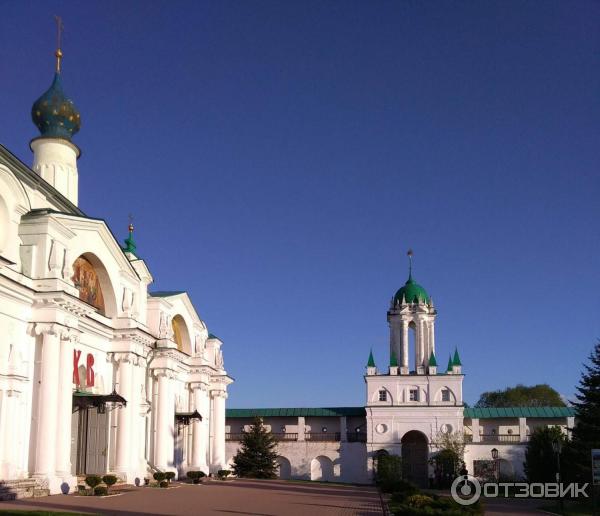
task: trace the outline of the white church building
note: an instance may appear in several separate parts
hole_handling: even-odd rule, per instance
[[[439,368],[435,337],[436,309],[427,291],[413,280],[411,266],[408,279],[392,298],[387,316],[390,331],[389,366],[379,370],[370,353],[364,378],[366,386],[365,405],[360,407],[239,409],[228,409],[226,422],[227,460],[232,462],[243,435],[255,417],[260,417],[279,441],[277,449],[280,478],[287,478],[364,483],[373,482],[378,457],[383,453],[401,456],[404,477],[422,487],[435,482],[439,473],[432,460],[449,436],[465,444],[464,462],[469,472],[485,480],[492,474],[508,479],[524,478],[523,464],[529,435],[539,426],[561,426],[565,432],[574,427],[574,409],[567,407],[468,408],[464,406],[462,389],[464,377],[461,360],[457,348],[451,353],[446,368]],[[492,450],[497,450],[497,459],[492,459]]]
[[[136,484],[156,470],[175,471],[180,475],[190,468],[211,472],[225,467],[225,401],[231,380],[224,368],[221,340],[211,334],[185,291],[149,292],[153,278],[147,265],[137,254],[131,224],[125,246],[120,245],[104,220],[86,215],[78,206],[78,158],[81,152],[71,138],[80,129],[80,115],[72,101],[64,94],[60,66],[62,54],[58,49],[55,77],[49,89],[32,105],[32,117],[41,134],[30,142],[34,160],[31,168],[0,145],[0,463],[1,494],[21,493],[23,483],[47,493],[72,492],[79,474],[114,472],[127,482]]]

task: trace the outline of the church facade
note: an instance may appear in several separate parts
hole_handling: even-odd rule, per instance
[[[365,406],[356,407],[241,409],[228,409],[226,422],[227,460],[231,464],[243,435],[255,417],[260,417],[277,439],[279,477],[286,478],[364,483],[373,483],[378,459],[383,453],[402,456],[403,477],[422,487],[447,480],[446,471],[436,465],[435,456],[450,442],[464,445],[464,461],[469,472],[484,480],[494,476],[507,480],[522,479],[524,475],[525,450],[530,435],[537,427],[560,426],[567,435],[574,425],[574,410],[569,407],[524,407],[485,409],[465,407],[462,390],[464,377],[458,348],[449,353],[447,366],[439,368],[435,337],[436,309],[425,289],[414,281],[411,266],[408,279],[391,300],[387,315],[390,333],[389,350],[389,365],[382,370],[377,368],[371,352],[369,356],[364,377],[366,388]]]
[[[136,484],[156,470],[184,473],[191,468],[210,472],[225,467],[225,406],[228,385],[233,381],[225,372],[221,341],[210,332],[185,291],[149,292],[153,279],[147,264],[137,255],[132,224],[124,246],[119,244],[104,220],[87,216],[78,206],[78,158],[81,152],[71,138],[80,128],[80,115],[72,101],[64,94],[60,64],[62,53],[57,51],[57,69],[51,87],[33,104],[32,117],[41,134],[30,142],[34,164],[29,167],[0,145],[0,355],[0,476],[4,486],[18,486],[23,479],[34,479],[39,487],[52,494],[74,489],[79,474],[114,472],[125,481]]]

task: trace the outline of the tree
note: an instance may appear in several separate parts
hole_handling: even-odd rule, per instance
[[[565,451],[565,463],[567,467],[566,473],[570,480],[582,482],[591,482],[591,449],[600,448],[600,341],[598,341],[589,357],[590,365],[585,364],[577,389],[576,400],[573,404],[576,408],[576,423],[572,433],[572,439]]]
[[[551,406],[556,407],[566,406],[558,392],[546,384],[540,384],[532,386],[527,386],[519,384],[514,387],[508,387],[504,390],[490,391],[482,393],[475,407],[481,408],[500,407],[522,407],[526,406],[535,407]]]
[[[439,432],[435,441],[439,450],[429,461],[434,467],[434,472],[435,482],[437,487],[449,487],[453,480],[459,473],[464,462],[465,439],[463,432]]]
[[[542,427],[536,428],[530,437],[525,454],[525,461],[524,465],[525,473],[529,482],[540,482],[544,483],[556,481],[557,465],[557,460],[556,453],[553,448],[553,442],[559,441],[564,448],[566,438],[561,428],[557,426],[552,427]]]
[[[275,478],[277,467],[276,460],[277,454],[275,450],[277,442],[274,436],[264,427],[262,419],[255,418],[249,431],[244,433],[241,446],[233,460],[233,471],[238,477],[259,478]]]

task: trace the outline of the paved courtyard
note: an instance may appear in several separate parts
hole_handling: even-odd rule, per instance
[[[350,515],[373,516],[383,514],[378,493],[375,488],[366,486],[358,487],[296,482],[249,480],[236,480],[224,482],[214,481],[198,486],[186,484],[177,484],[171,489],[135,488],[122,495],[104,498],[57,495],[40,499],[9,502],[0,502],[0,511],[15,509],[27,510],[70,511],[127,516],[140,515],[228,515],[291,516]]]

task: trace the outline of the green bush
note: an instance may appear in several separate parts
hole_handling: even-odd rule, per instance
[[[169,484],[166,480],[161,480],[159,484],[160,488],[167,488]]]
[[[219,479],[224,480],[232,473],[230,472],[232,471],[223,469],[224,470],[218,470],[217,474],[218,474]]]
[[[393,484],[391,489],[392,495],[391,499],[397,503],[403,503],[405,499],[411,496],[420,493],[417,487],[411,483],[403,480],[399,480]]]
[[[118,479],[115,475],[107,474],[109,475],[105,475],[102,477],[102,481],[106,484],[107,488],[109,488],[116,483]]]
[[[382,491],[388,493],[395,491],[395,485],[402,480],[402,458],[396,455],[380,454],[377,458],[376,475],[376,482]]]
[[[100,476],[96,475],[87,475],[85,479],[85,483],[91,488],[93,489],[101,483],[102,483],[102,480]]]
[[[98,486],[94,488],[94,495],[97,496],[104,496],[108,495],[108,488],[103,486]]]
[[[158,471],[153,474],[154,481],[155,480],[160,483],[161,482],[165,480],[166,476],[166,475],[164,472]]]
[[[411,516],[460,516],[471,515],[471,516],[483,514],[483,507],[479,501],[471,506],[462,506],[455,502],[450,497],[440,497],[436,495],[428,496],[417,494],[405,498],[402,503],[396,503],[393,495],[390,504],[391,513],[396,515]]]
[[[406,498],[405,502],[408,506],[418,508],[426,507],[432,505],[434,501],[431,497],[425,495],[419,494],[415,494]]]
[[[165,473],[165,477],[168,482],[170,482],[174,479],[176,475],[175,472],[171,471],[169,471]]]
[[[200,483],[200,479],[206,476],[204,472],[200,471],[196,471],[192,470],[187,472],[187,477],[195,483]]]

